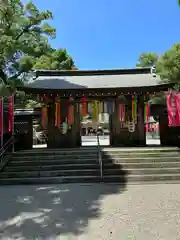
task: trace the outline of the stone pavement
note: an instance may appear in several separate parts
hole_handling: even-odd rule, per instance
[[[41,186],[37,185],[29,186],[0,186],[0,240],[20,239],[18,240],[30,239],[75,240],[180,240],[180,184],[168,185],[139,185],[123,186],[107,184],[89,184],[85,185],[79,184],[65,184],[61,185],[47,185]]]

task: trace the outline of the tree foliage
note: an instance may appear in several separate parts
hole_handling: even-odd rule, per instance
[[[40,12],[37,7],[31,2],[30,2],[25,5],[24,6],[20,0],[0,0],[0,36],[1,34],[0,43],[0,76],[5,82],[9,76],[14,77],[12,78],[19,76],[23,71],[27,71],[32,67],[30,59],[33,57],[39,57],[44,54],[50,49],[50,45],[48,43],[48,37],[55,37],[56,30],[48,24],[47,21],[53,18],[52,14],[49,10]]]
[[[49,52],[48,52],[40,57],[35,59],[33,66],[34,69],[39,69],[56,70],[69,70],[74,68],[75,67],[74,62],[71,56],[67,53],[66,49],[53,49]]]
[[[158,73],[161,77],[163,81],[168,82],[172,82],[178,85],[180,85],[180,43],[177,43],[173,45],[172,48],[165,52],[159,59],[157,63],[157,69]]]
[[[158,59],[158,55],[156,53],[152,52],[145,53],[145,52],[141,54],[138,60],[138,63],[135,65],[138,67],[151,67],[156,64],[156,63]]]
[[[40,11],[30,0],[25,6],[21,0],[0,0],[0,76],[0,92],[2,96],[7,96],[9,92],[9,86],[14,89],[19,85],[23,84],[23,81],[28,79],[30,74],[28,73],[33,69],[56,69],[60,70],[65,69],[73,69],[75,66],[72,57],[67,53],[66,49],[53,49],[48,42],[49,38],[55,38],[56,34],[56,29],[49,25],[48,22],[53,19],[52,13],[49,10],[45,11]],[[16,96],[21,102],[29,98],[23,92],[17,92]]]
[[[163,82],[171,83],[175,83],[175,87],[178,91],[180,88],[180,43],[176,43],[168,50],[165,53],[158,57],[158,55],[154,53],[153,54],[149,53],[144,53],[140,55],[139,62],[136,66],[148,67],[153,65],[154,63],[156,66],[157,74],[160,76]],[[150,100],[154,103],[160,103],[165,102],[164,95],[160,94]]]

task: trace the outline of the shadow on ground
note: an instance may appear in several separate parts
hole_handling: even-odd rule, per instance
[[[106,196],[114,194],[119,194],[126,190],[126,182],[127,176],[126,171],[121,170],[121,183],[117,184],[98,183],[90,184],[60,184],[38,185],[6,186],[0,186],[0,239],[56,239],[57,236],[63,236],[68,235],[77,236],[85,233],[88,227],[90,220],[100,218],[103,200]],[[107,162],[114,164],[112,159],[109,156]]]
[[[77,236],[82,234],[88,226],[88,222],[92,219],[101,217],[101,205],[104,197],[111,194],[119,194],[125,190],[125,185],[97,184],[89,184],[85,185],[75,184],[65,184],[63,185],[49,185],[37,186],[33,185],[23,186],[0,187],[0,239],[37,239],[54,239],[58,236],[71,234]]]

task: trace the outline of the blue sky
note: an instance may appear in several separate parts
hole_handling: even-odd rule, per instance
[[[180,8],[178,8],[177,0],[102,0],[36,0],[32,1],[42,10],[48,9],[53,11],[54,19],[51,23],[57,30],[57,38],[51,42],[54,47],[59,48],[66,48],[75,61],[76,66],[80,69],[99,69],[122,68],[134,67],[141,52],[148,52],[153,51],[160,54],[167,50],[176,42],[180,42]]]

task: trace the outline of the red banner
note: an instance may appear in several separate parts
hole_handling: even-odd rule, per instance
[[[14,106],[13,100],[13,96],[9,96],[8,103],[9,103],[8,108],[8,132],[11,132],[12,131],[13,119],[13,104]]]
[[[3,135],[3,98],[0,98],[0,136]]]
[[[176,117],[178,122],[178,126],[180,126],[180,93],[176,93],[175,96],[176,110],[177,117],[176,115]]]
[[[80,105],[82,106],[81,109],[81,113],[83,118],[85,118],[87,114],[87,100],[84,96],[81,100],[82,104]]]
[[[173,93],[166,95],[166,100],[168,116],[168,125],[171,127],[180,126],[180,120],[178,112],[178,108],[180,108],[179,105],[179,96],[177,94]]]

